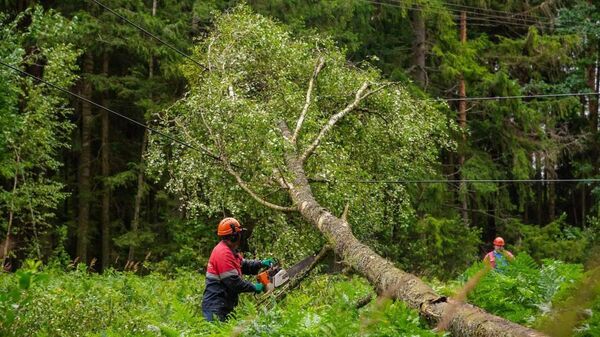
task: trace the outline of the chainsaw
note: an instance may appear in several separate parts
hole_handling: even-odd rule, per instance
[[[266,270],[257,275],[257,279],[265,288],[265,292],[270,292],[282,286],[288,282],[310,266],[316,260],[316,255],[314,256],[310,256],[306,258],[287,269],[282,268],[278,263],[273,264]]]

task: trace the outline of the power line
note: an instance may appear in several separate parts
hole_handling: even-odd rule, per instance
[[[537,22],[530,25],[525,24],[512,21],[505,21],[491,17],[485,17],[476,12],[472,12],[479,15],[472,15],[467,18],[469,20],[475,20],[487,22],[496,23],[499,25],[509,25],[516,26],[524,28],[528,28],[532,25],[537,25],[546,28],[546,24]],[[392,3],[375,0],[360,0],[368,3],[381,5],[391,7],[399,8],[407,10],[411,10],[424,11],[425,8],[414,7],[408,6],[404,4],[398,3]],[[439,7],[429,6],[427,8],[435,12],[443,14],[447,12],[460,13],[460,11]],[[455,20],[459,17],[455,14],[451,15]]]
[[[1,64],[13,70],[50,86],[58,90],[90,103],[97,107],[110,112],[135,124],[148,129],[148,130],[164,136],[173,140],[189,148],[200,150],[180,140],[173,138],[138,121],[105,107],[86,98],[44,80],[10,65],[0,61]],[[534,98],[568,97],[600,95],[600,93],[563,93],[561,94],[551,94],[529,95],[503,96],[466,97],[464,98],[436,98],[432,101],[460,101],[463,100],[468,101],[491,100],[511,99]],[[427,99],[423,99],[419,101],[431,101]],[[212,157],[218,158],[212,154]],[[205,152],[207,150],[201,150]]]
[[[216,156],[203,148],[199,148],[151,127],[145,124],[97,103],[86,98],[36,76],[4,62],[0,60],[0,64],[16,72],[34,79],[64,93],[68,94],[78,99],[94,105],[96,107],[111,113],[132,123],[164,137],[172,141],[191,149],[195,150],[212,158],[217,160],[221,160]]]
[[[587,96],[600,95],[600,93],[595,93],[592,92],[588,93],[569,93],[549,94],[527,95],[503,96],[498,96],[476,97],[454,98],[437,98],[434,100],[441,101],[468,101],[491,100],[509,99],[530,98],[538,98],[561,97],[568,97]]]
[[[432,6],[438,8],[442,8],[446,7],[450,10],[457,12],[463,12],[473,14],[479,16],[483,15],[491,18],[506,19],[510,19],[522,21],[525,23],[539,24],[537,23],[546,24],[551,24],[551,21],[537,16],[526,16],[520,13],[513,13],[515,12],[488,9],[480,7],[462,5],[449,3],[447,2],[442,2],[443,7],[437,6]],[[397,0],[390,0],[396,2],[400,2]]]
[[[469,24],[480,23],[488,23],[497,26],[513,26],[521,28],[528,28],[532,26],[539,26],[543,29],[550,28],[550,27],[542,24],[534,23],[529,24],[513,22],[509,21],[505,21],[490,19],[483,17],[477,17],[470,15],[472,16],[467,16],[466,20]],[[454,20],[460,20],[459,15],[453,15]]]
[[[458,179],[438,179],[396,180],[317,180],[314,182],[337,183],[341,182],[346,183],[373,184],[400,184],[423,183],[462,183],[460,182],[469,183],[587,183],[600,182],[600,179],[591,178],[587,179],[580,179],[466,179],[462,180]]]
[[[114,10],[107,6],[97,0],[90,0],[124,21],[151,37],[158,41],[172,50],[176,52],[180,55],[186,58],[202,68],[203,70],[207,70],[206,66],[201,63],[193,58],[188,54],[183,52],[177,48],[170,44],[162,40],[162,39],[140,26],[121,15]]]
[[[454,5],[446,2],[442,2],[443,6],[429,5],[425,5],[421,7],[412,7],[397,0],[388,0],[394,3],[401,6],[408,6],[413,9],[417,9],[418,8],[426,10],[427,9],[434,9],[446,11],[451,11],[457,13],[463,12],[480,18],[487,18],[500,20],[511,19],[516,13],[506,12],[512,16],[505,15],[501,15],[482,12],[486,10],[479,7],[471,7],[476,8],[477,12],[469,9],[461,9],[451,8],[449,7]],[[519,19],[525,23],[536,24],[551,24],[547,21],[543,22],[532,19],[523,18]]]
[[[441,3],[446,6],[451,6],[457,8],[463,8],[470,9],[478,11],[485,11],[492,12],[500,14],[510,15],[514,16],[518,15],[531,17],[534,20],[543,20],[544,18],[534,15],[526,15],[522,13],[516,13],[508,11],[502,10],[497,10],[488,8],[484,8],[475,6],[471,6],[459,4],[455,4],[441,1],[443,2]]]
[[[364,184],[397,184],[420,183],[457,183],[461,182],[470,183],[551,183],[549,182],[561,183],[565,182],[576,183],[582,182],[585,183],[600,182],[600,179],[503,179],[447,179],[443,180],[439,179],[423,179],[421,180],[338,180],[334,181],[324,180],[316,181],[319,182],[324,182],[328,183],[333,182],[359,183]],[[70,91],[11,65],[0,61],[0,64],[16,72],[34,79],[55,89],[91,104],[96,107],[111,113],[132,123],[164,137],[170,140],[193,150],[195,150],[216,160],[221,160],[205,149],[196,147],[151,127],[143,123],[131,118]],[[518,96],[521,97],[528,97],[526,96]]]

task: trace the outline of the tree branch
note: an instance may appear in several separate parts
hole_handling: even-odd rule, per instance
[[[274,210],[286,212],[297,211],[297,207],[286,207],[271,203],[262,198],[251,189],[245,181],[241,178],[240,174],[233,169],[232,165],[228,159],[224,146],[223,142],[218,139],[214,133],[212,129],[208,123],[205,119],[203,113],[200,111],[201,118],[204,125],[213,141],[218,149],[220,154],[218,158],[227,172],[234,177],[238,185],[247,193],[254,199],[261,204]]]
[[[195,145],[203,151],[210,156],[215,159],[219,159],[219,156],[213,152],[207,147],[204,145],[200,143],[196,143]],[[177,120],[174,120],[174,122],[183,133],[186,138],[193,141],[194,139],[189,133],[185,127]],[[204,118],[202,117],[202,118],[204,122]],[[205,126],[206,128],[206,124],[205,122]]]
[[[347,222],[347,218],[349,209],[349,203],[346,203],[345,208],[344,206],[344,210],[340,218],[344,221]]]
[[[274,210],[286,212],[298,211],[296,207],[286,207],[271,203],[263,199],[254,192],[241,177],[231,166],[225,156],[221,156],[224,166],[227,172],[233,176],[240,187],[254,199],[261,204]]]
[[[356,108],[362,100],[386,87],[391,84],[385,84],[375,90],[365,92],[369,86],[369,82],[364,82],[358,91],[356,92],[354,100],[344,108],[344,109],[333,115],[321,130],[316,138],[306,150],[300,158],[302,162],[306,161],[306,160],[314,151],[318,146],[325,135],[337,122],[347,114]]]
[[[286,122],[282,120],[281,120],[278,122],[278,126],[281,132],[284,139],[291,143],[292,142],[292,138],[293,136]]]
[[[311,97],[315,82],[317,78],[319,73],[323,67],[325,62],[324,58],[321,56],[318,61],[317,65],[316,65],[311,78],[309,82],[309,85],[307,90],[305,104],[298,120],[297,121],[295,130],[291,139],[292,143],[296,143],[297,138],[305,118],[311,101]]]

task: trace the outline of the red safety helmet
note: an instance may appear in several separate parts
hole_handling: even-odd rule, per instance
[[[225,236],[234,234],[242,231],[242,228],[239,222],[234,218],[228,217],[220,221],[217,232],[218,236]]]
[[[494,246],[504,246],[505,244],[504,239],[501,237],[496,237],[493,242]]]

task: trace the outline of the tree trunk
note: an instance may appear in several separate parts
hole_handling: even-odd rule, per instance
[[[544,220],[543,217],[543,210],[542,212],[544,200],[543,195],[543,188],[542,184],[537,183],[536,186],[536,206],[537,224],[542,225]],[[535,156],[535,164],[536,174],[535,176],[537,180],[543,180],[542,173],[542,168],[541,153],[536,151]]]
[[[530,329],[489,314],[479,308],[466,304],[448,302],[446,298],[438,295],[427,285],[414,275],[404,272],[363,244],[355,238],[348,222],[333,215],[316,201],[304,171],[303,163],[300,155],[290,151],[286,155],[286,163],[287,171],[291,176],[288,192],[292,200],[305,220],[314,225],[326,238],[335,252],[342,260],[368,279],[370,283],[374,285],[378,293],[396,299],[404,301],[411,307],[419,311],[422,316],[436,323],[451,315],[449,329],[454,335],[467,337],[474,336],[536,337],[545,335]],[[280,122],[279,127],[286,138],[291,140],[291,133],[285,122]]]
[[[591,57],[595,57],[595,62],[587,67],[587,84],[589,89],[595,93],[598,93],[600,89],[600,42],[597,42],[596,46],[590,45],[590,51]],[[594,95],[589,97],[589,117],[591,130],[594,135],[598,132],[598,119],[599,115],[598,110],[599,106],[598,101],[598,95]],[[593,0],[588,0],[588,4],[593,5]]]
[[[556,214],[556,184],[553,182],[547,182],[547,191],[546,189],[547,197],[547,201],[548,221],[550,222],[555,220]],[[557,175],[554,167],[553,160],[546,155],[545,162],[545,173],[546,179],[556,179]]]
[[[79,191],[78,222],[77,255],[81,262],[87,263],[88,234],[90,203],[91,196],[90,181],[91,149],[92,108],[90,103],[82,100],[81,107],[81,147],[79,169],[79,177],[78,181]],[[85,76],[93,73],[93,59],[90,53],[84,54],[82,96],[88,99],[92,99],[92,86],[90,80]]]
[[[143,136],[141,151],[141,156],[140,163],[138,169],[137,186],[137,190],[136,195],[134,201],[134,211],[133,218],[131,224],[131,230],[136,238],[139,229],[140,215],[141,204],[144,193],[144,156],[146,149],[148,134],[146,129]],[[135,244],[129,247],[128,260],[133,261],[135,257]]]
[[[426,27],[421,8],[418,8],[412,11],[412,20],[414,35],[413,52],[413,56],[414,78],[421,88],[425,88],[427,85],[427,77],[425,68],[426,60]]]
[[[137,186],[137,190],[134,202],[134,212],[131,226],[131,230],[137,238],[137,233],[139,229],[140,217],[141,204],[144,193],[144,171],[145,169],[144,156],[148,139],[148,132],[146,129],[143,135],[140,158],[140,164],[138,168]],[[148,75],[149,80],[152,80],[154,72],[154,58],[151,54],[149,58]],[[129,261],[133,261],[135,257],[135,245],[129,246],[128,259]],[[152,7],[152,17],[156,16],[158,0],[153,0]]]
[[[15,159],[16,164],[15,175],[14,174],[12,193],[13,197],[11,198],[7,229],[6,237],[3,248],[2,257],[2,268],[1,273],[6,267],[6,262],[11,245],[11,238],[10,233],[11,235],[13,221],[14,217],[14,200],[17,187],[18,183],[18,172],[20,164],[20,157],[17,151],[15,151]]]
[[[582,184],[581,189],[580,199],[581,209],[581,217],[582,225],[585,225],[586,219],[586,189],[587,191],[585,184]]]
[[[103,111],[101,123],[102,123],[101,138],[101,172],[103,179],[101,222],[102,245],[101,262],[101,269],[104,270],[109,267],[110,261],[110,188],[108,185],[107,181],[110,175],[110,166],[109,162],[110,154],[109,131],[109,115],[108,111]],[[104,54],[103,59],[103,74],[108,78],[109,59],[108,54]],[[101,105],[106,106],[106,101],[104,97]]]
[[[596,133],[598,129],[598,95],[590,95],[588,99],[589,117],[590,128],[592,133]],[[597,66],[595,62],[594,64],[588,65],[587,70],[587,84],[589,89],[593,92],[597,92],[596,79]]]
[[[467,117],[466,110],[466,100],[459,100],[459,123],[462,133],[462,148],[460,149],[459,166],[462,170],[465,161]],[[461,215],[465,225],[469,225],[468,202],[467,204],[468,194],[466,183],[464,182],[462,173],[460,174],[459,193],[461,204]],[[467,34],[466,17],[466,13],[463,11],[460,16],[460,35],[461,43],[464,47],[466,43]],[[466,87],[464,77],[462,74],[459,81],[459,98],[466,98]]]
[[[591,162],[594,169],[594,174],[600,174],[600,145],[598,140],[599,112],[598,95],[593,95],[588,97],[589,102],[588,106],[589,110],[589,122],[591,134],[592,144],[590,149],[589,158],[591,158]],[[588,66],[587,73],[587,84],[590,90],[596,93],[600,93],[600,41],[590,53],[595,54],[595,60],[594,64]]]

